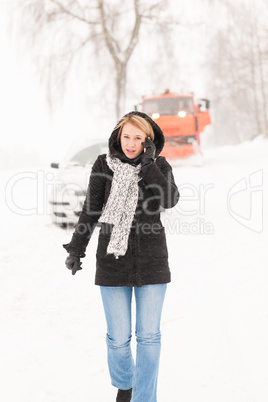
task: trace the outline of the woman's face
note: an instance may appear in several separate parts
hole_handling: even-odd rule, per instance
[[[133,159],[137,157],[142,152],[144,148],[142,144],[142,142],[144,142],[146,138],[146,134],[141,130],[130,123],[126,123],[123,127],[120,140],[121,144],[121,147],[124,153],[129,159]]]

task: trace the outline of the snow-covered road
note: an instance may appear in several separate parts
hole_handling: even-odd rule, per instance
[[[204,167],[177,167],[173,171],[182,195],[178,206],[163,215],[168,240],[172,281],[168,288],[162,323],[163,342],[158,395],[158,402],[266,402],[268,398],[268,298],[267,294],[268,276],[268,221],[267,214],[268,140],[259,139],[236,146],[206,151]],[[33,174],[8,187],[7,201],[1,197],[1,216],[0,323],[0,376],[1,380],[0,400],[7,402],[113,402],[117,391],[111,387],[106,362],[105,324],[98,287],[94,286],[95,257],[97,230],[93,235],[83,262],[83,270],[73,277],[64,265],[66,253],[61,244],[68,242],[72,232],[53,226],[45,212],[46,184],[48,169],[43,174],[43,190],[38,190],[34,174],[43,169],[25,169]],[[0,176],[2,187],[9,183],[18,171],[1,171]],[[25,209],[36,208],[38,199],[38,214],[25,216]],[[12,204],[14,212],[7,207]]]

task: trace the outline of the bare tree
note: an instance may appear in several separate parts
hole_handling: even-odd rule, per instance
[[[264,132],[266,137],[268,137],[268,121],[267,108],[268,104],[267,95],[267,77],[265,81],[265,59],[264,59],[262,50],[260,45],[261,41],[260,35],[257,22],[256,23],[256,37],[257,35],[256,48],[257,58],[259,69],[260,86],[260,90],[262,101],[263,118],[264,126]]]
[[[233,3],[229,0],[222,2],[214,0],[210,6],[214,12],[214,16],[221,15],[221,24],[211,21],[215,31],[211,34],[210,53],[207,64],[210,80],[209,84],[213,102],[217,115],[217,120],[213,126],[217,126],[217,134],[221,138],[229,139],[229,142],[240,142],[244,140],[253,138],[262,133],[267,136],[267,123],[268,119],[267,112],[268,81],[267,77],[268,67],[268,61],[265,55],[268,49],[266,24],[268,11],[264,0],[258,0],[252,5],[250,1]]]
[[[74,65],[88,65],[88,60],[101,58],[103,67],[107,64],[105,60],[107,52],[110,56],[114,67],[112,74],[115,84],[116,94],[115,109],[117,118],[123,113],[126,93],[127,72],[130,59],[139,41],[141,26],[156,24],[161,10],[166,6],[166,0],[140,2],[140,0],[132,0],[133,4],[119,2],[115,0],[111,3],[100,0],[93,0],[89,2],[85,0],[48,0],[31,2],[23,6],[23,35],[27,35],[33,45],[38,45],[37,57],[42,77],[46,80],[48,91],[48,100],[51,105],[58,87],[64,89],[71,71]],[[44,42],[49,45],[49,49],[45,55],[38,51]]]
[[[112,36],[112,33],[108,30],[107,16],[105,13],[104,7],[103,0],[98,0],[98,2],[100,13],[102,29],[107,48],[114,62],[116,74],[116,114],[118,119],[121,114],[122,110],[124,109],[125,93],[127,70],[127,65],[135,47],[138,41],[140,28],[142,20],[142,17],[140,13],[139,0],[134,0],[135,20],[131,35],[127,46],[125,50],[121,51],[120,41],[115,40]]]

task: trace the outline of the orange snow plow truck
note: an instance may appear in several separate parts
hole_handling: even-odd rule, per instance
[[[205,99],[199,99],[195,105],[194,95],[183,95],[171,93],[167,88],[162,95],[148,97],[143,97],[141,105],[142,111],[149,115],[161,128],[165,136],[165,146],[161,154],[171,161],[186,159],[198,155],[202,155],[200,147],[200,135],[204,130],[206,126],[211,124],[209,109],[209,100]]]

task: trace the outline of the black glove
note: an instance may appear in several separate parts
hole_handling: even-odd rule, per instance
[[[66,258],[65,263],[66,267],[71,270],[72,270],[72,275],[76,275],[75,274],[77,271],[82,269],[81,264],[82,266],[82,262],[80,262],[80,257],[72,254],[70,253],[68,257]]]
[[[141,157],[141,163],[142,167],[146,165],[148,165],[154,161],[156,148],[154,142],[152,141],[150,137],[147,137],[145,141],[141,144],[144,146],[144,152]]]

